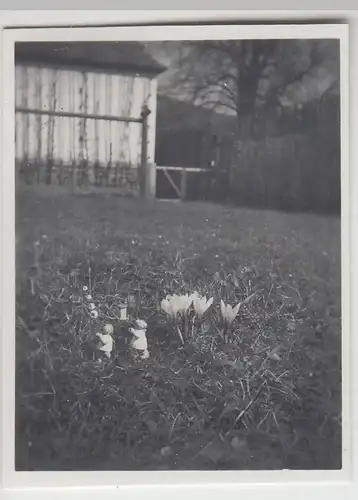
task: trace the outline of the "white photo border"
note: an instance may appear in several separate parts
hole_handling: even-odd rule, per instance
[[[157,498],[173,494],[172,487],[179,487],[178,496],[191,487],[195,497],[208,499],[208,495],[244,493],[252,498],[277,498],[288,493],[318,495],[321,488],[326,500],[343,494],[349,498],[351,494],[351,436],[349,430],[351,422],[350,413],[350,366],[349,359],[354,345],[350,338],[351,325],[350,316],[350,278],[354,264],[350,258],[354,253],[350,254],[350,214],[355,212],[351,206],[349,166],[349,79],[348,26],[343,24],[304,25],[286,25],[164,26],[128,27],[93,27],[10,29],[3,29],[1,35],[2,56],[0,85],[2,102],[1,141],[2,146],[1,191],[1,342],[2,372],[1,376],[2,430],[1,440],[2,484],[5,491],[12,491],[11,498],[19,498],[26,493],[41,498],[42,493],[60,496],[67,493],[62,487],[69,487],[75,494],[84,491],[87,496],[106,494],[128,493],[131,499],[150,492]],[[15,331],[14,299],[15,295],[15,279],[14,176],[13,168],[14,158],[14,47],[15,41],[136,40],[165,40],[210,39],[251,38],[339,38],[341,45],[342,187],[342,291],[343,367],[343,467],[341,471],[253,471],[217,472],[214,480],[212,471],[184,472],[179,471],[143,472],[14,472],[14,398],[15,376],[14,365],[15,337],[11,332]],[[45,18],[38,12],[27,13],[33,24],[35,19],[45,19],[47,24],[58,24],[57,12],[46,11]],[[97,11],[83,11],[86,24],[98,22]],[[107,11],[106,23],[120,22],[122,13]],[[130,21],[146,13],[132,13],[126,19]],[[193,20],[200,19],[203,13],[193,11]],[[167,19],[173,19],[172,13],[167,13]],[[69,20],[72,14],[61,12],[65,14]],[[4,26],[9,25],[5,15]],[[37,25],[44,23],[37,20]]]

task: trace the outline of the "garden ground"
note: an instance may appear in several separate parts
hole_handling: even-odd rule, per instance
[[[17,470],[120,469],[332,469],[341,467],[341,378],[340,225],[339,218],[230,208],[207,203],[147,202],[110,196],[51,196],[26,191],[17,194],[16,219],[17,252],[16,407],[16,466]],[[215,299],[198,336],[183,348],[160,309],[160,301],[167,293],[197,291]],[[148,321],[149,360],[134,359],[124,340],[126,327],[118,321],[120,301],[127,299],[131,318],[139,317]],[[223,343],[218,329],[220,297],[233,305],[247,299],[233,325],[231,342]],[[108,322],[115,326],[115,346],[111,360],[101,359],[94,336]],[[99,312],[98,320],[91,319],[82,296],[82,287],[88,285]]]

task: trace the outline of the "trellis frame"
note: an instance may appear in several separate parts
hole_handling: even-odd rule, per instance
[[[138,175],[139,183],[139,189],[141,196],[145,197],[146,196],[151,197],[151,195],[146,188],[147,182],[148,148],[148,117],[151,112],[147,105],[143,105],[141,114],[139,118],[108,115],[61,111],[33,109],[19,106],[15,106],[15,113],[27,114],[25,115],[28,116],[32,115],[39,116],[74,118],[85,120],[89,119],[94,120],[101,120],[109,122],[136,123],[141,124],[141,158]],[[76,176],[77,170],[76,168],[72,174],[74,191],[77,187]],[[27,162],[27,158],[23,158],[22,162]]]

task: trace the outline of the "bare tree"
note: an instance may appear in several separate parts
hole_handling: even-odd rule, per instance
[[[337,84],[339,72],[339,44],[333,40],[225,40],[219,41],[182,42],[177,48],[175,70],[171,69],[171,73],[166,86],[165,91],[173,96],[189,100],[195,104],[204,106],[216,111],[236,114],[238,124],[244,115],[251,115],[253,120],[257,119],[262,111],[292,104],[296,98],[300,101],[310,100],[329,90]],[[173,54],[172,45],[170,49]]]
[[[214,41],[192,42],[183,43],[179,57],[175,79],[175,89],[180,91],[196,103],[207,106],[219,111],[228,110],[235,113],[246,114],[252,111],[255,105],[259,83],[264,71],[273,60],[272,56],[275,50],[276,41],[257,41],[245,40],[243,41]]]

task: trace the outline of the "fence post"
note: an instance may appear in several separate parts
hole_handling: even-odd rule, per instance
[[[148,153],[148,117],[151,112],[147,105],[143,105],[141,114],[142,122],[142,127],[141,150],[141,162],[139,174],[140,195],[145,198],[146,192],[146,186],[147,182],[146,179],[147,175]]]
[[[156,195],[156,164],[154,163],[147,163],[146,167],[145,184],[145,198],[148,200],[154,200]]]
[[[77,168],[76,159],[73,159],[72,162],[72,190],[73,194],[76,194],[77,192]]]
[[[184,201],[186,197],[187,185],[187,170],[184,168],[182,168],[181,173],[181,190],[180,188],[181,197],[180,195],[181,201]]]

